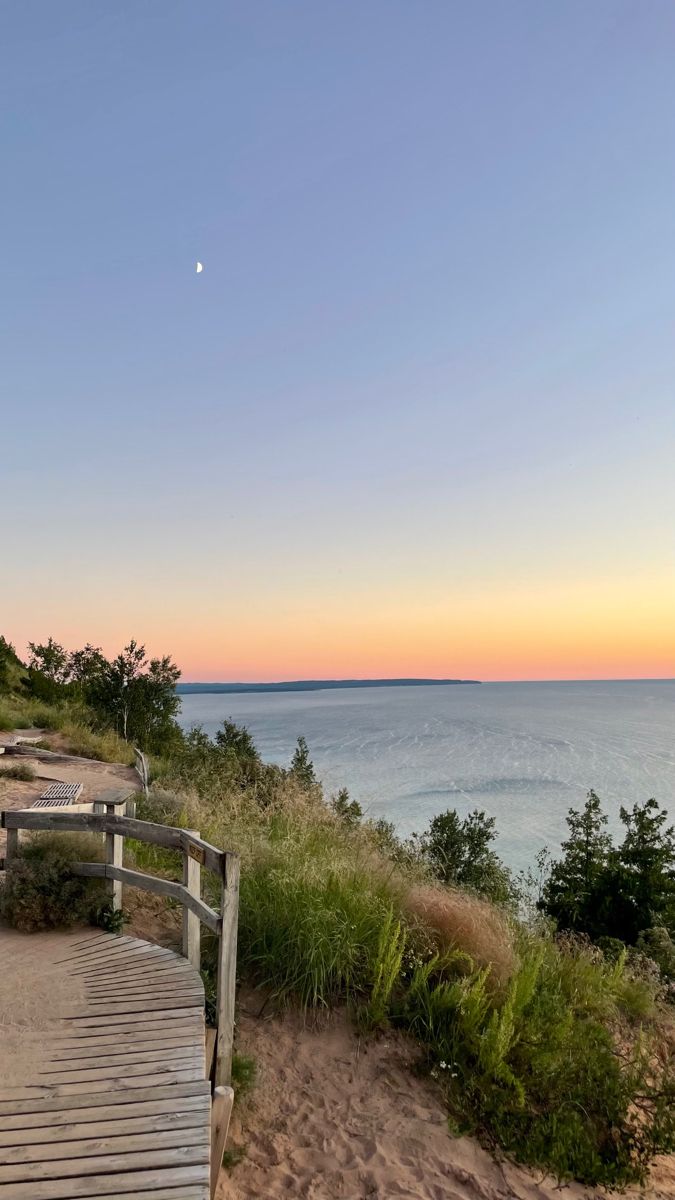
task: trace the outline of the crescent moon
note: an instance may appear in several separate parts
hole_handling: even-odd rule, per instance
[[[203,270],[203,265],[201,262],[197,261],[196,268],[196,273],[201,273]]]

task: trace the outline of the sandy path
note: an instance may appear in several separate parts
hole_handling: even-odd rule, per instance
[[[91,803],[101,792],[114,788],[118,788],[127,783],[135,788],[139,786],[139,778],[133,769],[120,764],[105,763],[94,760],[83,760],[82,765],[75,763],[62,764],[48,761],[40,762],[33,758],[12,756],[1,754],[0,759],[0,809],[14,810],[31,807],[51,781],[78,782],[84,784],[79,803]],[[26,782],[3,778],[3,768],[9,768],[19,764],[32,766],[36,774],[35,780]],[[6,843],[5,830],[0,830],[0,857],[4,856]],[[13,735],[0,735],[0,745]]]
[[[238,1049],[255,1057],[259,1078],[252,1098],[234,1118],[229,1144],[245,1148],[245,1158],[229,1172],[222,1171],[216,1200],[264,1200],[283,1197],[295,1200],[387,1200],[394,1197],[424,1200],[570,1200],[607,1195],[577,1185],[558,1189],[553,1180],[544,1180],[509,1164],[498,1165],[472,1138],[451,1138],[440,1097],[431,1084],[411,1074],[412,1049],[396,1037],[360,1044],[342,1015],[316,1033],[304,1026],[298,1017],[261,1021],[243,1013],[239,1021]],[[675,1196],[675,1172],[670,1159],[654,1172],[653,1185],[645,1195],[654,1200]]]
[[[19,1087],[36,1082],[39,1072],[51,1057],[54,1034],[61,1030],[60,1019],[82,1003],[84,994],[82,981],[68,972],[68,966],[55,961],[65,956],[73,935],[59,932],[28,936],[0,925],[0,1088]]]

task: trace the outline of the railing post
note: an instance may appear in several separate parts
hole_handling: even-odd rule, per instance
[[[226,853],[224,859],[221,911],[222,924],[220,933],[217,984],[217,1028],[213,1087],[228,1086],[231,1078],[235,1008],[237,932],[238,922],[239,886],[240,863],[238,854]]]
[[[107,832],[105,836],[106,840],[106,865],[118,867],[123,866],[123,837],[117,834]],[[122,890],[123,886],[121,880],[110,878],[105,881],[112,908],[118,910],[122,908]],[[106,814],[114,818],[116,814],[115,805],[106,805]]]
[[[5,864],[7,864],[19,854],[19,829],[6,829],[6,836],[7,840],[6,847]]]
[[[182,954],[198,972],[201,962],[200,937],[200,918],[183,905],[182,922]],[[201,898],[201,865],[199,859],[190,854],[190,843],[184,841],[182,849],[183,861],[183,872],[182,881],[189,893],[199,899]],[[197,831],[187,830],[186,834],[197,837],[201,836]]]
[[[234,1098],[234,1093],[232,1087],[218,1086],[214,1092],[212,1103],[211,1124],[210,1171],[210,1198],[214,1200],[225,1147]]]

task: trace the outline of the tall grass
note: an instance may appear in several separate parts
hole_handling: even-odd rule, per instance
[[[141,807],[143,815],[197,828],[213,842],[242,856],[238,968],[280,1003],[296,1002],[308,1010],[349,1002],[364,1029],[394,1025],[417,1040],[427,1065],[443,1084],[452,1123],[522,1161],[589,1184],[616,1187],[642,1179],[652,1156],[675,1145],[675,1090],[672,1074],[658,1066],[654,989],[630,975],[623,960],[609,964],[595,948],[576,941],[556,941],[548,932],[523,930],[512,915],[474,896],[432,883],[421,864],[393,858],[382,850],[372,827],[346,825],[323,801],[319,790],[283,780],[262,805],[244,788],[233,786],[232,777],[212,777],[204,762],[198,794],[172,793],[170,770]],[[205,938],[208,985],[209,943]]]

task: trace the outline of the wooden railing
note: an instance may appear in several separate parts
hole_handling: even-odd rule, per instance
[[[0,813],[0,823],[7,833],[6,863],[18,853],[20,831],[84,832],[105,834],[106,862],[73,862],[70,867],[75,875],[105,879],[113,908],[121,908],[123,884],[176,900],[183,907],[182,953],[198,971],[200,966],[200,925],[204,924],[218,936],[218,956],[215,1041],[213,1047],[213,1069],[211,1075],[214,1088],[230,1084],[233,1043],[239,879],[239,859],[237,854],[220,850],[201,838],[198,832],[136,819],[117,812],[124,807],[124,801],[118,792],[101,795],[95,803],[93,813],[40,810],[8,810]],[[182,856],[182,883],[126,868],[123,864],[124,837],[180,852]],[[217,875],[220,887],[220,913],[210,907],[201,897],[201,867]]]

